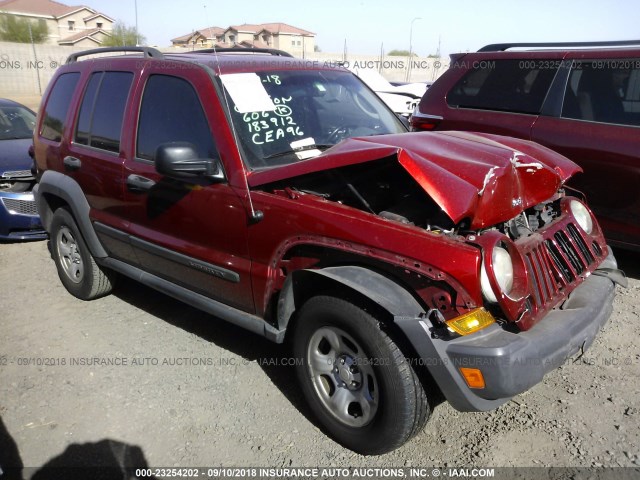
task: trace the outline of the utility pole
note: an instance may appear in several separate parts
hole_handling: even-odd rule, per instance
[[[404,80],[408,82],[411,74],[412,59],[413,53],[413,46],[412,42],[413,28],[414,22],[418,20],[421,20],[421,17],[416,17],[412,19],[410,27],[410,35],[409,62],[407,68],[406,79]]]
[[[40,82],[39,67],[38,60],[32,33],[31,25],[31,21],[29,19],[27,22],[29,34],[30,39],[32,47],[35,63],[39,93],[41,96],[42,94],[41,81]]]
[[[135,10],[135,19],[136,39],[136,46],[139,46],[139,38],[138,21],[138,17],[137,0],[134,0]]]

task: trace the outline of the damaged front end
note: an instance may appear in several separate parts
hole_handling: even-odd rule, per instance
[[[565,188],[566,179],[581,171],[577,165],[553,151],[534,143],[500,136],[459,132],[436,132],[356,138],[347,140],[312,159],[282,168],[251,174],[249,183],[292,198],[308,195],[343,204],[378,216],[390,221],[417,227],[425,231],[472,245],[480,250],[481,261],[477,276],[482,297],[481,306],[507,328],[525,332],[565,301],[572,291],[599,268],[609,253],[602,231],[579,193]],[[466,335],[490,324],[482,312],[455,325],[435,311],[431,322],[444,330],[438,334]],[[622,273],[609,278],[624,278]],[[478,328],[466,329],[471,323]]]

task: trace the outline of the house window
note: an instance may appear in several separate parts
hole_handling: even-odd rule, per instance
[[[70,31],[74,31],[75,29],[75,21],[68,21],[68,30]]]
[[[229,42],[233,44],[234,42],[235,44],[235,35],[229,35]]]
[[[103,25],[103,23],[101,22],[97,22],[96,25],[98,29],[102,29]]]

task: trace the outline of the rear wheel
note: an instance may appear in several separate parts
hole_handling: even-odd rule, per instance
[[[381,454],[399,447],[419,431],[427,421],[430,411],[425,392],[416,374],[392,339],[382,331],[376,318],[352,303],[331,296],[317,296],[308,300],[302,308],[293,333],[293,349],[297,362],[297,375],[306,399],[319,421],[332,437],[345,446],[361,454]]]
[[[109,270],[103,269],[95,262],[83,238],[71,213],[65,208],[60,208],[55,211],[52,221],[50,234],[51,238],[51,252],[61,281],[67,290],[73,295],[83,300],[91,300],[109,294],[112,290],[115,279],[115,273]]]

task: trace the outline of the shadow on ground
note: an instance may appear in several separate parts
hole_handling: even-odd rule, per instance
[[[23,464],[17,446],[15,442],[7,430],[0,416],[0,477],[3,480],[21,480],[22,478]]]
[[[614,248],[613,252],[618,263],[618,268],[624,271],[628,277],[635,279],[640,279],[640,252],[625,250]]]
[[[326,432],[313,415],[307,404],[295,378],[295,367],[289,361],[291,354],[287,343],[277,344],[234,325],[210,315],[128,278],[120,276],[114,292],[116,296],[127,303],[187,332],[197,335],[206,341],[212,343],[249,361],[256,361],[271,381],[300,413],[319,429]],[[430,402],[432,409],[443,402],[444,398],[427,373],[420,372],[426,391],[434,392]]]
[[[136,469],[147,469],[148,465],[143,452],[141,448],[109,439],[105,439],[95,443],[75,444],[70,445],[59,455],[53,458],[40,468],[30,468],[24,466],[16,443],[9,433],[0,416],[0,479],[5,480],[23,480],[25,475],[33,480],[68,480],[72,479],[89,480],[119,480],[136,478]]]
[[[286,365],[291,354],[286,344],[277,344],[225,321],[210,315],[128,278],[119,275],[113,294],[130,305],[185,331],[198,336],[206,341],[214,344],[251,362],[257,362],[274,385],[280,390],[296,409],[315,425],[318,426],[297,386],[297,382],[291,380],[295,377],[294,365]]]

